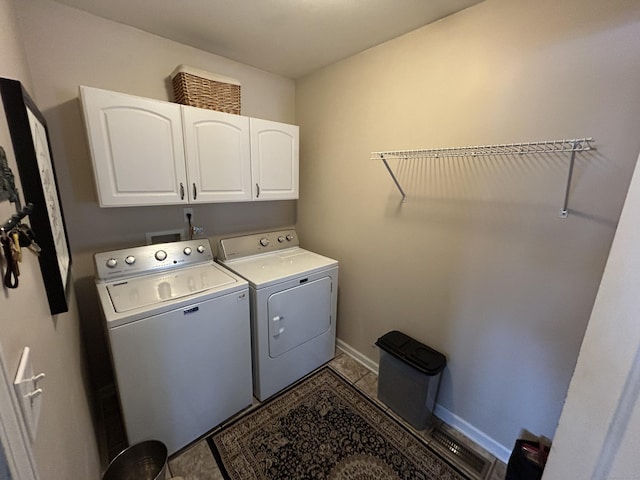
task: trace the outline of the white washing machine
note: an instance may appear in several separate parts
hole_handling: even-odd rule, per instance
[[[338,281],[338,262],[334,260],[300,248],[295,230],[279,231],[222,239],[219,245],[219,262],[248,281],[251,301],[251,330],[253,369],[253,395],[261,401],[278,392],[333,358],[335,354],[335,341]]]
[[[213,262],[213,255],[207,239],[144,246],[95,254],[97,276],[96,285],[106,325],[126,433],[130,444],[151,439],[163,441],[171,455],[252,403],[250,323],[248,285],[245,280]]]

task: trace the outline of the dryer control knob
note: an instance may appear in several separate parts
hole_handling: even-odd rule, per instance
[[[204,253],[205,251],[205,247],[202,245],[200,245],[197,247],[197,251],[200,253]]]
[[[192,251],[193,250],[189,247],[185,247],[183,251],[184,254],[188,256],[189,255],[191,255]]]
[[[269,245],[269,241],[266,237],[264,237],[259,240],[260,245],[265,246],[265,247]]]
[[[167,253],[163,250],[158,250],[155,254],[155,256],[156,260],[161,261],[165,260],[167,257]]]
[[[280,244],[281,243],[285,241],[285,237],[283,236],[279,236],[277,240]]]
[[[294,235],[289,234],[286,236],[286,240],[288,241],[292,241],[294,237],[292,236]]]
[[[117,265],[117,261],[115,258],[111,258],[106,261],[106,266],[109,268],[115,268]]]
[[[127,265],[132,265],[134,264],[136,260],[134,256],[130,255],[125,258],[125,263],[129,264]]]

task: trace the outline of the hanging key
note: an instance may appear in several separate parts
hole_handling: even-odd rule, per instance
[[[33,253],[37,256],[39,256],[41,252],[41,248],[36,242],[32,240],[30,244],[25,248],[27,248]]]
[[[20,247],[25,248],[30,247],[28,246],[32,243],[31,239],[24,230],[20,229],[17,231],[18,235],[18,239]]]
[[[40,246],[36,243],[35,238],[33,232],[28,225],[24,224],[20,224],[18,227],[19,239],[19,243],[21,247],[27,248],[31,251],[36,255],[40,254],[41,250]]]
[[[20,274],[19,263],[21,260],[21,251],[19,245],[17,241],[17,234],[16,236],[10,237],[9,240],[10,245],[13,264],[13,270],[17,278]]]
[[[12,249],[14,252],[15,258],[18,263],[22,261],[22,252],[19,239],[19,235],[18,231],[15,229],[11,232],[12,244]]]
[[[4,229],[0,237],[0,242],[2,243],[3,251],[6,261],[6,271],[4,277],[4,285],[8,288],[17,288],[19,281],[18,282],[19,270],[16,252],[12,237],[4,232]]]

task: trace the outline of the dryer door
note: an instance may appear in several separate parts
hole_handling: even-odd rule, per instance
[[[275,358],[324,333],[330,329],[331,323],[331,277],[325,277],[298,285],[292,288],[272,294],[268,299],[269,331],[269,357]]]

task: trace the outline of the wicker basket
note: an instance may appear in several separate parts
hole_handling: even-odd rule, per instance
[[[174,93],[176,103],[225,112],[239,115],[241,111],[241,85],[237,80],[184,66],[180,65],[171,74]]]

